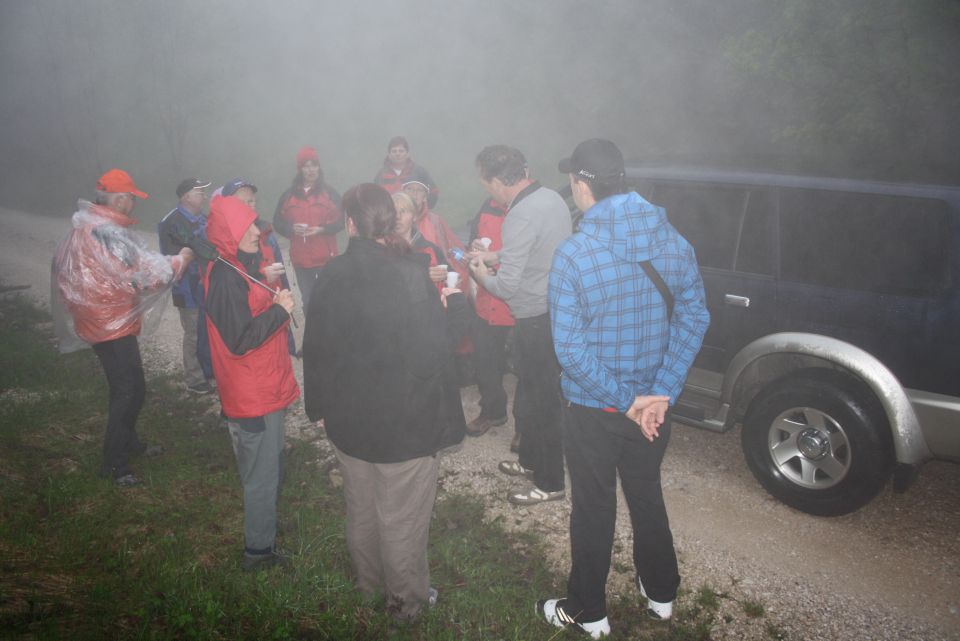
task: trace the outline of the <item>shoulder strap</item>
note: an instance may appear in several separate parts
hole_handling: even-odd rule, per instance
[[[671,320],[674,306],[674,297],[663,279],[657,270],[655,269],[650,261],[642,261],[640,265],[646,274],[654,284],[664,300],[667,307],[667,317]]]

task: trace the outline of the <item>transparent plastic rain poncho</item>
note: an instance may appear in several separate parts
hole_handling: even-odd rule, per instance
[[[51,275],[51,304],[61,353],[74,351],[92,343],[115,339],[126,335],[150,334],[157,328],[168,298],[167,292],[182,269],[178,256],[171,265],[171,258],[148,248],[142,237],[122,224],[124,216],[81,199],[72,218],[73,229],[59,246],[53,261]]]

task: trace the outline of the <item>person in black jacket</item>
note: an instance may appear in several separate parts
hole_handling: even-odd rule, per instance
[[[307,314],[303,346],[305,410],[311,421],[322,419],[341,465],[347,509],[346,535],[359,589],[372,596],[385,591],[389,612],[401,620],[416,617],[424,605],[435,602],[437,591],[430,587],[426,550],[438,471],[437,452],[463,439],[465,423],[456,382],[451,376],[454,347],[468,326],[467,302],[459,289],[438,290],[427,275],[426,263],[396,232],[396,213],[392,199],[384,188],[368,183],[351,188],[342,198],[350,241],[344,254],[331,260],[319,275]]]

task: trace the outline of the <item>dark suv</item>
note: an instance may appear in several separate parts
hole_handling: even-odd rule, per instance
[[[696,247],[712,321],[702,349],[674,413],[677,421],[721,432],[742,424],[741,444],[752,473],[771,494],[796,509],[819,515],[839,515],[854,511],[871,500],[892,476],[894,489],[903,492],[915,478],[920,465],[931,457],[960,461],[960,188],[897,184],[755,173],[662,168],[631,168],[627,173],[631,186],[649,201],[665,208],[671,223]]]

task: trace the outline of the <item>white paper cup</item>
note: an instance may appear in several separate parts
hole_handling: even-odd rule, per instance
[[[483,247],[484,251],[488,251],[492,241],[490,238],[486,237],[482,237],[478,239],[480,243]]]
[[[446,287],[452,289],[457,287],[459,280],[459,274],[455,271],[448,271],[446,279]]]

